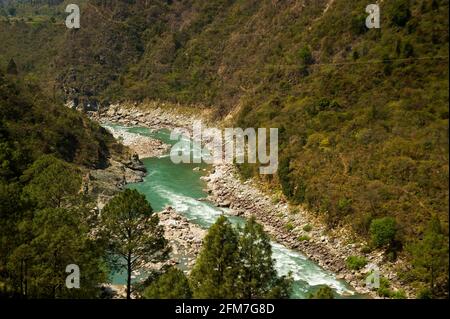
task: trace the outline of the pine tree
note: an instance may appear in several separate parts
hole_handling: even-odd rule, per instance
[[[93,239],[89,231],[81,221],[76,211],[62,208],[47,208],[35,212],[33,218],[22,220],[18,226],[19,233],[18,240],[24,241],[8,256],[7,269],[10,275],[12,286],[16,291],[20,292],[20,296],[27,298],[96,298],[100,292],[99,285],[107,280],[107,275],[103,263],[104,247]],[[76,264],[80,269],[80,289],[68,289],[65,284],[67,276],[66,267],[71,264]]]
[[[239,240],[240,271],[239,272],[239,290],[241,297],[249,299],[254,298],[261,298],[268,294],[277,278],[277,274],[274,265],[269,237],[264,231],[262,226],[256,222],[255,218],[253,217],[246,222],[246,223]]]
[[[190,280],[194,298],[288,298],[291,292],[292,280],[289,276],[278,277],[274,265],[270,241],[262,226],[257,223],[254,218],[249,219],[242,231],[236,231],[225,217],[221,216],[210,229],[204,241],[202,250],[191,273]]]
[[[0,182],[1,221],[0,226],[0,241],[5,241],[0,250],[0,268],[6,269],[6,281],[8,293],[23,298],[59,298],[96,297],[99,291],[98,285],[106,280],[106,273],[103,266],[104,247],[93,238],[90,229],[82,215],[84,209],[74,205],[79,188],[79,174],[73,166],[50,155],[45,155],[37,159],[24,173],[20,178],[20,182],[26,184],[23,190],[19,188],[19,184],[10,184],[6,187]],[[68,264],[76,264],[82,269],[80,289],[66,289],[65,284],[66,273],[65,269]]]
[[[413,268],[411,273],[414,278],[426,284],[427,286],[420,294],[426,294],[433,298],[439,297],[442,293],[447,294],[448,280],[449,261],[448,257],[449,249],[448,239],[443,232],[441,224],[437,217],[433,217],[430,222],[424,234],[423,239],[408,247],[413,259],[412,264]],[[441,287],[443,291],[439,291]]]
[[[38,159],[26,170],[21,178],[22,181],[28,182],[28,185],[24,188],[25,192],[36,204],[38,208],[47,208],[45,207],[59,208],[64,206],[71,202],[73,202],[81,186],[81,179],[77,170],[75,167],[51,155],[44,155]]]
[[[166,271],[168,272],[161,275],[145,289],[143,294],[145,298],[150,299],[188,299],[192,297],[192,293],[189,284],[188,280],[182,270],[172,267]]]
[[[131,299],[131,277],[132,271],[141,267],[143,263],[164,261],[168,256],[169,250],[162,226],[159,225],[159,219],[157,215],[153,214],[153,209],[142,194],[135,190],[128,189],[113,198],[105,207],[102,212],[102,222],[104,229],[104,236],[108,241],[108,245],[111,255],[118,258],[112,258],[112,263],[118,268],[127,270],[127,299]]]
[[[11,58],[7,66],[7,74],[13,75],[17,75],[18,73],[17,66],[14,60],[14,59]]]
[[[194,298],[202,298],[229,299],[238,297],[237,289],[237,278],[239,267],[238,236],[226,217],[222,216],[217,219],[214,225],[212,225],[204,239],[202,249],[197,259],[194,267],[191,273],[190,280]]]

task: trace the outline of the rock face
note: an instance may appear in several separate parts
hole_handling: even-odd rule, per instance
[[[95,169],[88,172],[83,179],[82,190],[85,195],[91,196],[97,198],[97,207],[100,211],[108,201],[116,194],[128,183],[134,183],[143,181],[143,178],[146,174],[146,168],[137,155],[133,155],[130,159],[126,160],[116,159],[109,159],[109,166],[105,169]]]
[[[136,106],[129,106],[125,107],[121,105],[110,105],[108,109],[101,112],[86,112],[93,119],[101,123],[116,123],[128,126],[142,126],[154,129],[171,128],[180,127],[184,128],[191,127],[195,120],[193,116],[186,115],[171,109],[166,109],[164,103],[160,104],[156,102],[152,102],[146,106],[145,110]]]

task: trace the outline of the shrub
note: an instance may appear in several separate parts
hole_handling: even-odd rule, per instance
[[[281,199],[280,195],[276,194],[272,196],[271,201],[272,204],[277,204],[279,203]]]
[[[301,241],[309,241],[310,239],[311,238],[307,235],[303,235],[299,237],[298,240]]]
[[[396,299],[407,299],[406,294],[404,290],[401,289],[396,291],[391,294],[391,298]]]
[[[360,15],[352,18],[350,25],[351,31],[354,35],[360,35],[364,34],[368,30],[365,23],[366,19],[366,16],[364,15]]]
[[[304,231],[309,232],[312,230],[312,226],[309,224],[308,224],[304,226],[303,229]]]
[[[388,288],[387,288],[382,287],[378,288],[377,292],[380,297],[390,298],[392,293],[392,291]]]
[[[365,257],[361,256],[349,256],[346,260],[346,265],[349,269],[354,270],[358,270],[362,268],[367,264],[367,260]]]
[[[400,1],[396,1],[394,5],[394,9],[392,19],[393,24],[400,27],[404,27],[411,17],[411,14],[409,0],[402,0]]]
[[[347,198],[342,198],[340,199],[339,199],[337,207],[340,212],[345,213],[349,213],[351,210],[352,200]]]
[[[308,46],[304,46],[299,52],[299,57],[303,65],[309,65],[313,63],[314,62],[310,48]]]
[[[381,297],[396,299],[407,299],[405,291],[400,289],[401,290],[393,291],[390,287],[390,283],[388,279],[381,276],[380,281],[380,286],[377,290],[378,295]]]
[[[385,218],[374,219],[371,223],[369,233],[370,231],[371,240],[375,247],[383,247],[390,246],[393,242],[395,238],[397,230],[397,227],[395,219],[391,217],[383,217]]]
[[[418,294],[418,299],[432,299],[432,295],[431,290],[427,288],[424,288],[420,290]]]
[[[390,288],[390,283],[388,279],[384,277],[380,277],[380,286],[377,290],[377,293],[380,297],[391,298],[393,294],[392,290]]]
[[[361,253],[366,254],[371,252],[372,250],[373,249],[369,246],[367,245],[361,248]]]
[[[316,292],[312,294],[310,294],[309,299],[334,299],[334,293],[332,289],[328,286],[321,286]]]
[[[285,226],[285,229],[288,231],[292,231],[294,229],[294,225],[292,223],[288,222]]]
[[[144,297],[148,299],[187,299],[191,298],[192,294],[187,278],[181,270],[174,268],[170,268],[167,272],[163,274],[157,279],[152,282],[144,291]]]

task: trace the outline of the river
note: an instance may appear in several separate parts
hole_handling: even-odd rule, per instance
[[[135,189],[144,194],[155,211],[161,211],[167,206],[171,206],[178,212],[186,217],[192,222],[197,224],[204,228],[210,227],[221,214],[227,213],[226,209],[218,208],[208,202],[198,200],[207,196],[203,189],[207,185],[199,178],[206,173],[202,170],[193,170],[200,164],[173,164],[168,155],[163,157],[142,159],[149,173],[141,183],[127,185],[127,187]],[[334,290],[336,298],[360,298],[345,281],[336,279],[334,274],[325,270],[299,252],[289,249],[278,243],[272,241],[272,250],[276,268],[279,275],[285,275],[291,272],[294,279],[292,298],[306,298],[322,285],[328,285]],[[170,135],[167,130],[153,131],[147,128],[137,127],[125,127],[112,124],[105,126],[106,128],[125,131],[132,134],[139,134],[153,137],[169,144],[175,144],[170,139]],[[125,284],[125,277],[123,273],[113,275],[112,284]],[[238,224],[245,222],[241,217],[230,216],[231,223]],[[203,168],[207,168],[207,165],[199,165]]]

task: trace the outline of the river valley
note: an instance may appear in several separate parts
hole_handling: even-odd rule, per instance
[[[169,206],[192,222],[205,229],[212,225],[220,214],[227,214],[227,208],[220,208],[203,199],[209,195],[204,191],[205,183],[200,177],[205,176],[210,167],[197,164],[173,164],[168,154],[155,157],[142,159],[149,173],[144,177],[143,182],[128,184],[127,187],[136,189],[145,195],[155,211],[161,211]],[[334,289],[337,298],[356,298],[360,297],[345,281],[337,279],[334,274],[322,268],[302,254],[273,241],[272,248],[277,270],[280,275],[287,275],[290,271],[295,281],[293,289],[292,298],[305,298],[322,285],[327,285]],[[161,141],[165,144],[174,144],[170,139],[169,131],[165,130],[153,131],[147,128],[139,127],[128,127],[115,125],[104,125],[111,130],[119,130],[131,134],[136,134],[142,136],[148,136]],[[124,274],[116,274],[113,278],[113,284],[119,285],[124,283]],[[246,220],[241,217],[229,216],[230,220],[235,224],[241,224]],[[186,267],[184,259],[190,256],[182,256],[178,262],[181,267]]]

